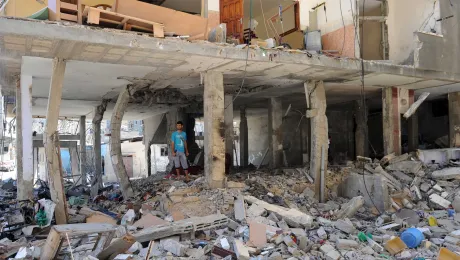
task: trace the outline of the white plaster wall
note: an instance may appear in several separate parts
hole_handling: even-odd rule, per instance
[[[144,146],[142,142],[134,142],[130,143],[126,142],[121,144],[122,155],[133,155],[133,177],[146,177],[147,175],[146,163],[145,152]],[[110,159],[110,148],[108,145],[106,154],[104,157],[105,169],[105,173],[103,176],[103,182],[114,182],[118,181],[116,176],[114,172],[113,166]]]
[[[166,165],[167,167],[169,161],[168,156],[161,156],[161,148],[168,146],[166,144],[164,145],[152,145],[151,148],[152,153],[151,154],[152,160],[151,158],[152,170],[152,174],[155,174],[159,172],[163,172],[166,171]]]
[[[219,12],[220,8],[220,4],[219,0],[208,0],[208,10],[212,11],[216,11]]]
[[[389,45],[389,58],[396,64],[413,64],[413,59],[411,55],[413,53],[415,44],[414,39],[414,32],[419,31],[430,32],[432,28],[441,35],[441,23],[435,20],[440,18],[439,1],[433,0],[388,0],[388,10],[389,8],[387,23],[388,27]]]
[[[300,4],[300,19],[301,29],[304,30],[309,26],[310,13],[314,7],[321,3],[325,2],[326,6],[326,14],[325,14],[323,5],[317,9],[318,29],[324,34],[331,32],[343,27],[342,14],[345,26],[353,24],[352,7],[354,6],[355,0],[299,0]],[[340,10],[340,3],[342,7]],[[326,20],[326,15],[327,17],[327,23]]]
[[[264,153],[268,146],[268,109],[247,109],[248,133],[248,149],[249,159],[248,161],[250,164],[259,165],[262,159]],[[239,111],[234,111],[234,125],[239,126],[240,122],[240,118]],[[238,153],[238,158],[240,161],[240,166],[241,164],[240,152],[239,145],[239,141],[235,144],[237,145],[236,149]],[[263,164],[268,164],[269,160],[267,156]]]

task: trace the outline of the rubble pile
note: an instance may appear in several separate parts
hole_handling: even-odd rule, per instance
[[[7,214],[3,217],[5,230],[13,229],[12,223],[23,223],[22,228],[15,228],[13,232],[2,232],[3,238],[0,242],[0,258],[13,257],[27,259],[210,259],[265,259],[270,260],[293,259],[460,259],[460,214],[456,214],[460,209],[460,168],[457,161],[446,160],[441,163],[431,160],[425,162],[429,156],[421,154],[389,155],[378,161],[360,157],[356,163],[329,171],[326,181],[327,202],[320,204],[314,191],[313,181],[304,168],[269,171],[265,170],[244,172],[229,175],[226,189],[207,189],[204,177],[195,178],[190,182],[164,179],[159,176],[133,181],[133,188],[136,192],[134,199],[124,201],[117,185],[108,186],[93,200],[79,200],[77,195],[73,200],[83,202],[69,204],[69,221],[70,225],[53,225],[53,202],[43,198],[36,208],[42,209],[43,224],[38,225],[37,211],[28,212],[27,218],[10,219],[12,214]],[[23,209],[18,209],[16,203],[3,208],[1,212],[14,212],[21,216],[26,216]],[[340,197],[345,193],[349,198]]]

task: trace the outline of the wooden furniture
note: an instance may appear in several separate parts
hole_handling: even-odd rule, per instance
[[[93,251],[97,254],[107,247],[108,247],[114,236],[116,230],[116,226],[108,224],[102,224],[99,223],[95,224],[78,224],[56,225],[52,227],[44,246],[43,246],[40,259],[55,259],[56,255],[59,251],[64,243],[69,239],[69,240],[73,238],[91,235],[92,234],[98,234],[98,236],[93,247]]]
[[[165,28],[165,31],[173,33],[177,35],[186,36],[190,36],[190,39],[207,39],[209,29],[208,26],[208,19],[199,16],[193,15],[167,8],[135,0],[115,0],[112,11],[121,14],[132,17],[135,17],[149,21],[163,24]]]
[[[83,17],[87,17],[87,24],[98,24],[104,23],[114,25],[123,29],[124,30],[130,30],[134,29],[142,31],[150,32],[156,37],[164,37],[164,27],[162,24],[145,20],[138,18],[113,12],[98,8],[86,6],[83,12]]]
[[[49,0],[48,2],[49,16],[49,20],[56,21],[62,21],[60,20],[82,23],[82,17],[81,15],[82,11],[80,1],[82,0]]]

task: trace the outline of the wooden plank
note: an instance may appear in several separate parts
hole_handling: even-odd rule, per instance
[[[100,20],[100,11],[98,9],[92,8],[90,9],[88,9],[87,16],[87,23],[90,24],[99,24]],[[86,12],[86,7],[85,10]]]
[[[154,24],[153,27],[153,31],[154,37],[164,38],[164,27],[157,24]]]
[[[41,259],[54,259],[54,258],[60,247],[62,242],[61,235],[53,228],[52,228],[46,240],[45,244],[42,248],[42,252],[40,258]]]
[[[78,22],[78,18],[77,15],[73,15],[65,13],[60,13],[61,20],[71,21],[76,22]]]
[[[97,255],[97,258],[102,260],[107,259],[112,259],[117,255],[125,252],[136,242],[136,238],[129,234],[128,234],[120,238],[116,239],[114,242],[110,244],[107,248]]]
[[[57,130],[63,83],[66,64],[65,60],[56,57],[53,61],[53,67],[49,94],[44,141],[45,151],[47,164],[47,168],[49,172],[49,183],[51,198],[56,204],[55,211],[56,224],[67,224],[67,207],[63,184],[63,172],[60,151],[58,134]]]
[[[119,14],[138,18],[147,21],[163,24],[167,31],[174,32],[179,35],[189,35],[192,37],[196,35],[206,35],[208,30],[207,25],[207,19],[199,16],[193,15],[167,8],[146,3],[134,0],[123,0],[121,1],[117,1],[113,10]],[[205,39],[203,37],[199,39]]]
[[[72,4],[64,2],[61,1],[60,6],[61,13],[63,8],[65,10],[77,12],[78,10],[78,9],[77,5]]]

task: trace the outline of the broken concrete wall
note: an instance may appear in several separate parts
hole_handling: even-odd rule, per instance
[[[168,148],[166,144],[161,145],[157,144],[153,144],[155,145],[151,145],[151,162],[152,174],[156,174],[159,172],[163,172],[165,171],[169,161],[167,153],[168,152]],[[188,158],[191,160],[194,158]]]
[[[260,164],[264,153],[268,146],[268,109],[247,109],[246,113],[248,124],[248,146],[249,158],[248,162],[253,164],[257,166]],[[239,139],[240,131],[239,127],[240,123],[240,115],[239,111],[234,111],[234,128],[236,133],[235,138],[235,148],[237,153],[238,165],[241,165],[240,150],[240,144]],[[269,163],[268,156],[264,161],[264,165]]]
[[[441,33],[441,23],[435,20],[441,18],[439,1],[429,0],[407,0],[403,1],[395,0],[388,0],[388,17],[386,22],[388,27],[389,59],[393,61],[397,64],[413,64],[414,59],[413,55],[415,47],[414,32],[419,31],[426,32],[430,32],[432,29],[438,33]],[[407,15],[407,9],[414,13],[419,15]]]
[[[430,70],[434,70],[452,72],[460,72],[460,50],[458,49],[460,38],[460,32],[456,26],[460,21],[460,6],[457,4],[451,4],[451,0],[442,0],[437,2],[440,7],[438,12],[433,15],[430,20],[431,21],[438,19],[445,19],[442,21],[438,21],[434,27],[433,26],[436,35],[429,33],[416,33],[415,36],[416,40],[415,57],[415,65],[419,68]]]
[[[147,177],[147,164],[145,156],[145,148],[143,142],[126,142],[121,144],[122,155],[125,161],[125,156],[132,156],[132,170],[127,167],[131,167],[125,163],[125,165],[129,177]],[[113,168],[110,157],[110,149],[107,149],[107,153],[104,155],[105,171],[103,178],[103,182],[114,182],[118,181]],[[129,175],[132,171],[132,176]]]
[[[371,207],[375,206],[382,212],[391,207],[389,199],[389,193],[385,178],[379,175],[365,175],[363,179],[363,175],[355,173],[351,173],[345,181],[339,185],[337,191],[339,195],[348,198],[352,198],[358,196],[363,196],[365,200],[365,205]],[[368,191],[370,196],[368,196],[367,191]]]

